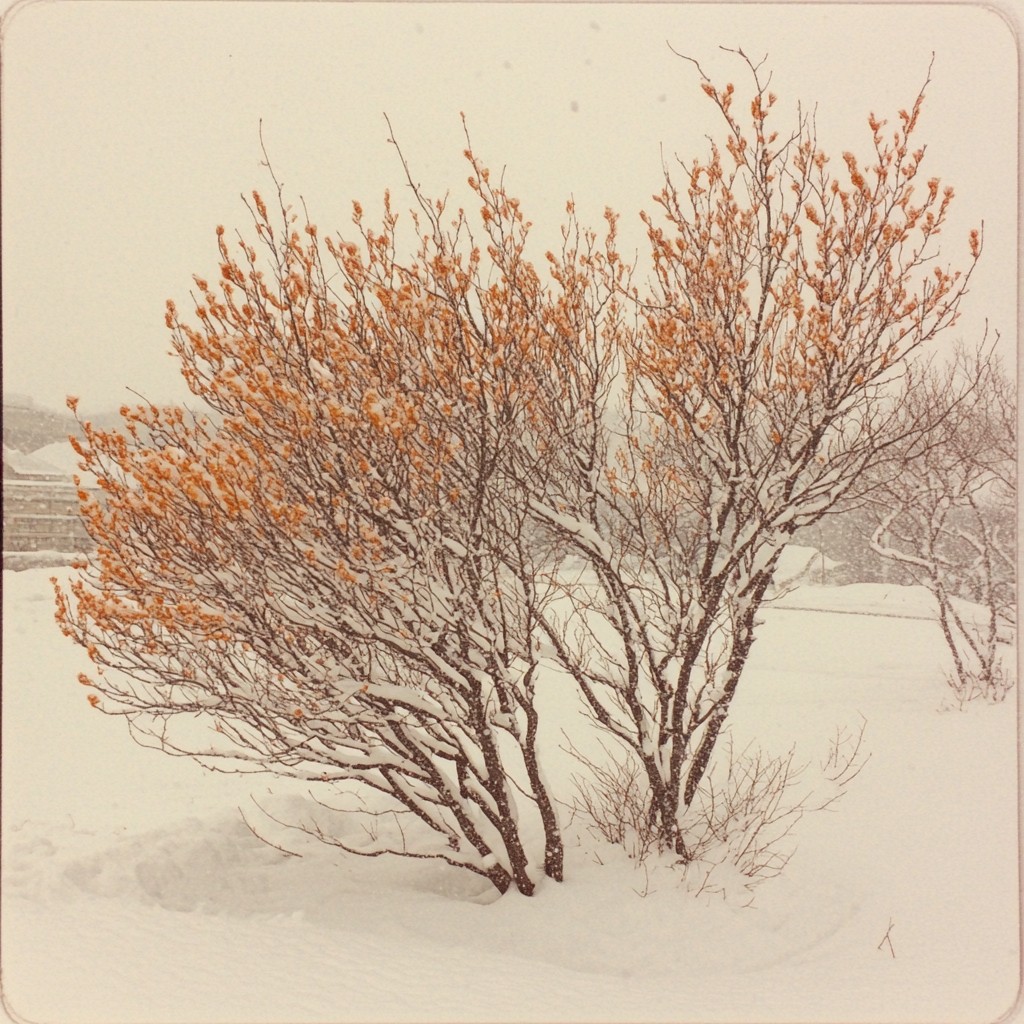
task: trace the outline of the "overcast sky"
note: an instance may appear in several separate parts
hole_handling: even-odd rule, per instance
[[[159,401],[184,398],[162,318],[167,297],[186,307],[193,272],[216,277],[215,226],[247,226],[240,193],[268,186],[257,130],[261,118],[270,157],[291,198],[301,196],[322,232],[348,228],[352,198],[378,212],[383,189],[391,185],[404,209],[401,168],[387,140],[386,112],[423,188],[468,203],[460,111],[465,111],[476,151],[522,199],[541,246],[555,245],[565,199],[572,193],[582,219],[597,226],[606,203],[620,211],[627,243],[640,245],[637,214],[660,184],[661,153],[697,156],[720,126],[691,66],[672,54],[666,43],[699,59],[714,79],[743,85],[743,71],[720,44],[768,55],[783,116],[793,117],[798,101],[816,106],[820,141],[832,152],[868,152],[867,113],[892,116],[912,103],[934,50],[936,57],[920,135],[929,146],[924,170],[957,188],[955,213],[944,237],[944,256],[963,258],[969,228],[985,221],[985,254],[956,335],[977,339],[987,316],[1012,358],[1016,344],[1017,57],[1012,32],[998,14],[979,6],[839,4],[744,5],[650,4],[417,4],[55,1],[10,8],[3,29],[2,127],[4,391],[33,394],[42,404],[60,408],[67,393],[80,395],[84,410],[99,411],[131,399],[127,385]]]

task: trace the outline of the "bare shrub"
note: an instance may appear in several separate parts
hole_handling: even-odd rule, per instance
[[[870,758],[862,746],[866,724],[863,719],[857,731],[838,726],[823,758],[818,763],[797,761],[795,746],[776,756],[750,744],[737,753],[731,735],[726,737],[722,758],[713,766],[691,807],[691,818],[684,824],[687,855],[684,859],[688,884],[696,894],[719,894],[724,898],[739,898],[749,906],[755,887],[783,872],[795,850],[794,829],[806,814],[830,808],[839,800]]]
[[[612,844],[623,847],[630,858],[642,864],[654,852],[662,849],[661,832],[653,812],[650,786],[644,776],[643,767],[628,749],[616,755],[602,742],[605,759],[599,762],[584,754],[571,744],[565,748],[584,770],[584,774],[573,774],[574,795],[569,805],[574,818],[581,818],[590,834]]]
[[[752,743],[737,751],[731,733],[724,734],[721,752],[701,784],[682,827],[683,856],[677,856],[656,823],[641,766],[627,751],[615,752],[603,744],[604,760],[596,760],[571,745],[565,748],[584,770],[572,776],[575,790],[570,807],[592,836],[623,848],[629,858],[646,867],[653,855],[673,854],[672,867],[683,869],[685,885],[696,895],[719,895],[750,904],[755,887],[783,872],[795,849],[794,830],[805,814],[830,808],[839,800],[870,758],[863,745],[866,723],[862,720],[858,728],[838,727],[819,762],[799,762],[795,746],[781,754],[772,754]]]
[[[731,864],[743,878],[756,883],[777,876],[789,861],[792,851],[786,840],[805,811],[807,798],[795,793],[807,766],[795,763],[795,747],[781,755],[770,755],[750,745],[737,754],[730,735],[724,744],[722,768],[710,775],[698,795],[690,829],[684,840],[687,844],[686,862],[699,864],[704,878],[698,891],[706,891],[715,868],[723,862]]]
[[[975,671],[961,667],[945,674],[945,680],[952,694],[953,706],[960,710],[966,710],[969,705],[979,700],[991,704],[1002,703],[1015,685],[1015,676],[1002,664],[996,661]]]

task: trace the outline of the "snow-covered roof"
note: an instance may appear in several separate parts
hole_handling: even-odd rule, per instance
[[[816,548],[802,545],[790,544],[784,549],[776,567],[774,579],[776,588],[796,583],[803,578],[816,572],[827,572],[837,567],[840,563],[824,555]]]
[[[4,477],[10,476],[28,479],[44,479],[61,480],[69,478],[69,474],[64,470],[39,457],[33,453],[25,453],[4,446],[3,451]]]

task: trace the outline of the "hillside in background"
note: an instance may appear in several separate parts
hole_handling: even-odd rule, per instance
[[[38,404],[29,396],[18,394],[5,394],[3,398],[3,446],[25,453],[35,452],[44,447],[58,443],[64,444],[70,435],[81,433],[76,420],[69,412],[51,409]],[[112,411],[88,417],[95,425],[105,428],[113,427],[121,422],[119,413]]]
[[[28,454],[56,441],[66,441],[68,435],[79,432],[75,418],[67,412],[59,412],[39,406],[29,396],[5,394],[3,400],[3,445]]]

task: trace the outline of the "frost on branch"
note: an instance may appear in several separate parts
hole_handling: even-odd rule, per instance
[[[936,177],[920,182],[924,150],[915,142],[924,91],[893,129],[870,117],[865,157],[848,150],[834,172],[805,113],[780,131],[764,71],[740,54],[750,95],[748,120],[735,87],[717,88],[697,65],[701,86],[722,121],[722,140],[703,157],[667,170],[646,225],[652,275],[642,288],[616,249],[617,215],[607,210],[602,234],[581,227],[570,202],[561,236],[538,269],[525,255],[529,226],[518,204],[467,150],[475,215],[425,197],[405,170],[414,209],[401,220],[387,195],[379,228],[354,204],[352,238],[323,235],[284,205],[251,197],[255,244],[218,229],[218,281],[196,278],[190,315],[169,304],[166,318],[187,382],[210,415],[144,405],[125,407],[119,432],[87,428],[79,453],[101,490],[81,503],[97,551],[80,579],[58,595],[60,622],[97,663],[89,697],[169,752],[198,754],[340,787],[339,806],[366,810],[368,843],[323,836],[356,853],[436,857],[528,894],[541,876],[562,877],[562,842],[553,798],[544,779],[540,687],[567,686],[601,735],[629,751],[630,779],[652,843],[686,860],[692,820],[755,637],[759,611],[790,537],[866,489],[869,472],[902,441],[926,433],[928,417],[907,425],[892,402],[908,360],[956,322],[982,236],[969,237],[963,271],[938,263],[937,241],[953,195]]]
[[[251,207],[257,243],[231,245],[219,229],[220,283],[196,277],[191,320],[169,302],[166,319],[189,386],[212,414],[145,406],[125,407],[120,431],[86,428],[79,454],[101,483],[98,499],[83,493],[83,513],[98,550],[81,578],[58,596],[59,620],[98,665],[92,696],[104,711],[126,715],[134,731],[171,752],[233,758],[238,765],[375,792],[400,827],[397,840],[350,848],[355,853],[436,857],[528,894],[542,875],[561,879],[563,845],[538,757],[536,624],[549,600],[522,473],[537,485],[556,465],[536,414],[540,389],[555,387],[554,359],[573,365],[611,298],[607,251],[591,263],[554,263],[548,284],[523,256],[528,228],[515,200],[494,185],[469,151],[483,228],[474,238],[468,215],[413,192],[417,250],[407,263],[395,257],[398,216],[386,197],[382,228],[371,230],[356,206],[356,242],[304,230],[278,194],[278,215],[254,192]]]
[[[660,846],[687,858],[686,830],[752,648],[758,617],[781,553],[795,532],[864,494],[872,467],[889,459],[894,444],[925,433],[942,404],[910,423],[901,417],[895,400],[908,361],[954,324],[982,243],[977,231],[965,242],[963,270],[939,264],[938,240],[953,194],[935,178],[920,182],[925,149],[916,142],[925,91],[891,129],[873,115],[868,119],[866,157],[846,152],[835,170],[817,144],[814,121],[800,110],[791,126],[781,126],[766,72],[738,52],[751,99],[740,103],[740,87],[716,87],[694,61],[703,89],[721,116],[724,142],[701,158],[666,169],[655,212],[644,215],[653,268],[651,286],[632,290],[636,316],[615,333],[616,359],[595,365],[569,419],[552,408],[550,432],[567,456],[530,507],[567,553],[559,583],[564,601],[539,622],[558,658],[575,679],[593,722],[627,748],[647,788],[642,797]]]

